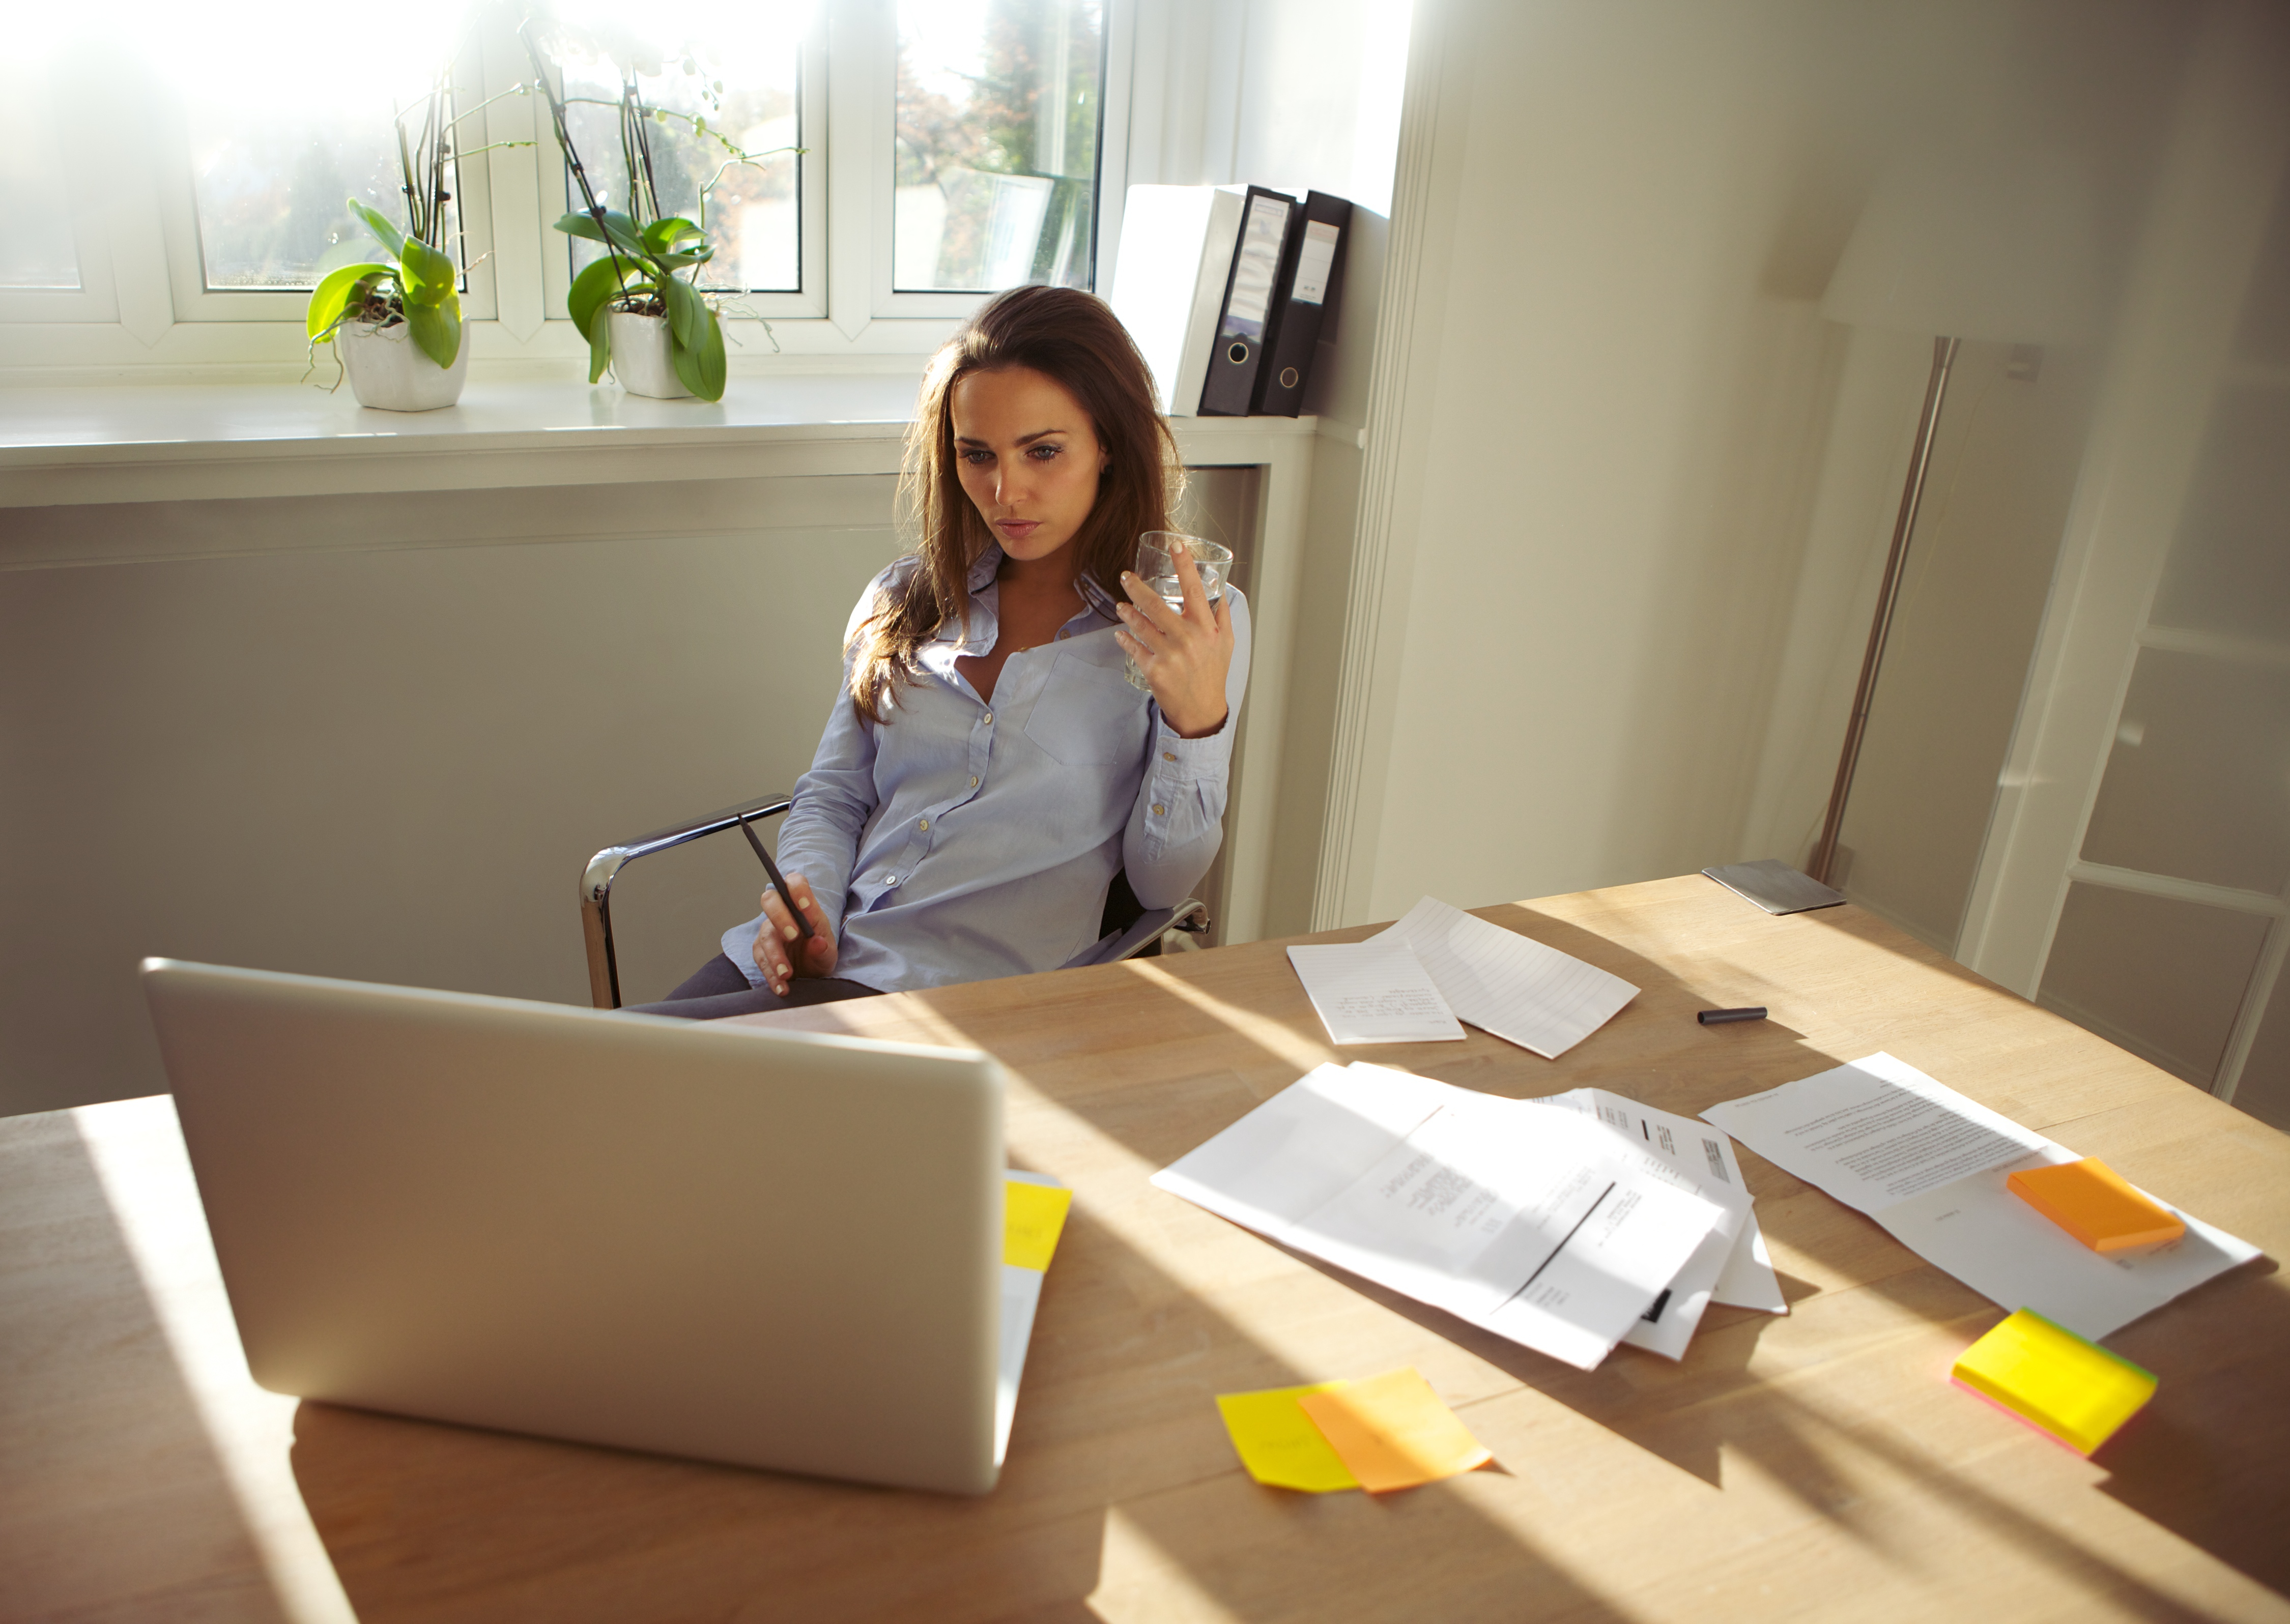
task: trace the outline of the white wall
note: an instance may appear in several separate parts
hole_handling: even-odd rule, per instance
[[[1889,4],[1844,9],[1808,0],[1616,4],[1427,0],[1420,10],[1382,326],[1394,355],[1378,384],[1349,636],[1369,628],[1346,674],[1317,922],[1393,916],[1427,891],[1464,906],[1653,877],[1746,857],[1801,855],[1793,836],[1820,812],[1857,664],[1929,347],[1863,345],[1820,316],[1817,301],[1868,188],[1889,156],[1927,140],[2008,142],[2061,133],[2044,122],[2103,36],[2116,80],[2129,61],[2166,84],[2174,68],[2167,7]]]

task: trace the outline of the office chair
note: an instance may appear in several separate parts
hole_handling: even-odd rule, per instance
[[[610,892],[621,870],[635,860],[737,827],[741,815],[752,821],[785,813],[792,804],[786,795],[751,798],[697,820],[656,830],[627,844],[605,847],[589,861],[581,884],[581,909],[592,1003],[598,1009],[619,1009],[621,1000],[610,911]],[[1100,940],[1061,968],[1069,968],[1157,955],[1165,939],[1178,932],[1187,938],[1206,932],[1212,924],[1205,903],[1189,897],[1173,908],[1148,909],[1135,898],[1124,873],[1117,873],[1109,887],[1101,919]]]

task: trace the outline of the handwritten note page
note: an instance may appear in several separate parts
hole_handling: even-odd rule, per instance
[[[1549,1059],[1556,1059],[1612,1018],[1638,993],[1637,986],[1557,950],[1427,897],[1373,941],[1403,940],[1411,947],[1453,1012],[1463,1020]]]
[[[1461,1041],[1466,1035],[1414,953],[1405,942],[1380,937],[1362,943],[1290,947],[1288,956],[1334,1044],[1432,1041]]]
[[[2257,1249],[2160,1201],[2188,1226],[2181,1239],[2143,1252],[2102,1255],[2080,1244],[2010,1192],[2011,1172],[2076,1160],[2076,1153],[1993,1112],[1891,1056],[1881,1052],[1800,1081],[1710,1108],[1703,1116],[1779,1166],[1870,1216],[1918,1254],[2006,1308],[2024,1307],[2094,1340],[2257,1253]]]

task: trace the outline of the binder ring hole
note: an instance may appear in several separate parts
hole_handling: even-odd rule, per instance
[[[1248,357],[1249,350],[1245,341],[1236,341],[1228,349],[1228,357],[1230,362],[1236,364],[1245,364]]]
[[[1299,370],[1293,367],[1281,369],[1278,382],[1283,388],[1294,388],[1300,381]]]

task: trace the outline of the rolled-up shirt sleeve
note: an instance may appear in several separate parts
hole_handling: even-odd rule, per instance
[[[1229,591],[1235,639],[1232,660],[1226,681],[1229,716],[1216,733],[1190,740],[1179,736],[1154,708],[1154,729],[1148,767],[1125,833],[1122,860],[1133,892],[1147,908],[1173,907],[1183,900],[1208,869],[1221,846],[1229,787],[1230,757],[1248,675],[1252,643],[1251,619],[1245,597],[1236,587]]]

